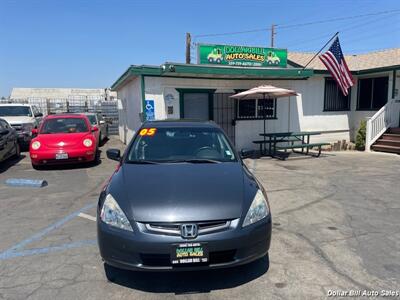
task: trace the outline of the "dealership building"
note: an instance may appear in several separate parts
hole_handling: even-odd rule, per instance
[[[339,140],[354,141],[361,120],[372,116],[391,99],[399,99],[398,86],[399,86],[400,48],[362,54],[345,56],[346,60],[355,80],[355,84],[347,97],[343,96],[322,62],[317,58],[307,65],[314,55],[313,53],[288,52],[280,49],[218,45],[199,45],[198,64],[166,63],[159,66],[137,65],[130,66],[111,87],[117,93],[119,101],[119,131],[120,139],[127,144],[144,120],[183,119],[197,119],[212,120],[221,126],[238,149],[251,147],[256,148],[251,141],[260,139],[259,135],[263,130],[263,113],[267,116],[266,132],[309,131],[321,131],[321,135],[311,137],[313,142],[333,142]],[[266,100],[264,112],[262,100],[235,100],[228,97],[235,93],[261,85],[268,85],[295,90],[299,95],[288,98],[270,99]]]

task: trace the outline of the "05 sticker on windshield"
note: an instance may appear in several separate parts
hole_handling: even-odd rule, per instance
[[[154,136],[157,130],[156,128],[144,128],[140,130],[139,135],[142,136]]]

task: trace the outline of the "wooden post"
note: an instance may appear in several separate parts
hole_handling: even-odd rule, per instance
[[[273,23],[271,26],[271,48],[275,47],[274,46],[274,42],[275,30],[275,26]]]
[[[190,33],[186,33],[186,64],[190,64],[191,62],[191,37]]]

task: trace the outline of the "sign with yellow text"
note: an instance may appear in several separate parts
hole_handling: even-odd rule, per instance
[[[277,67],[286,68],[287,64],[287,50],[285,49],[254,47],[243,46],[225,45],[220,45],[198,44],[198,64],[205,64],[228,65],[232,66],[255,67]]]

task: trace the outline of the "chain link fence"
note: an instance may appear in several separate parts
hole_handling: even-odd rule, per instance
[[[118,109],[117,100],[103,100],[103,98],[96,97],[76,96],[66,99],[32,98],[22,99],[0,100],[0,103],[22,103],[34,105],[45,115],[59,113],[72,113],[93,112],[101,114],[107,119],[111,121],[109,125],[109,135],[119,135],[118,126],[119,122],[118,117]]]

